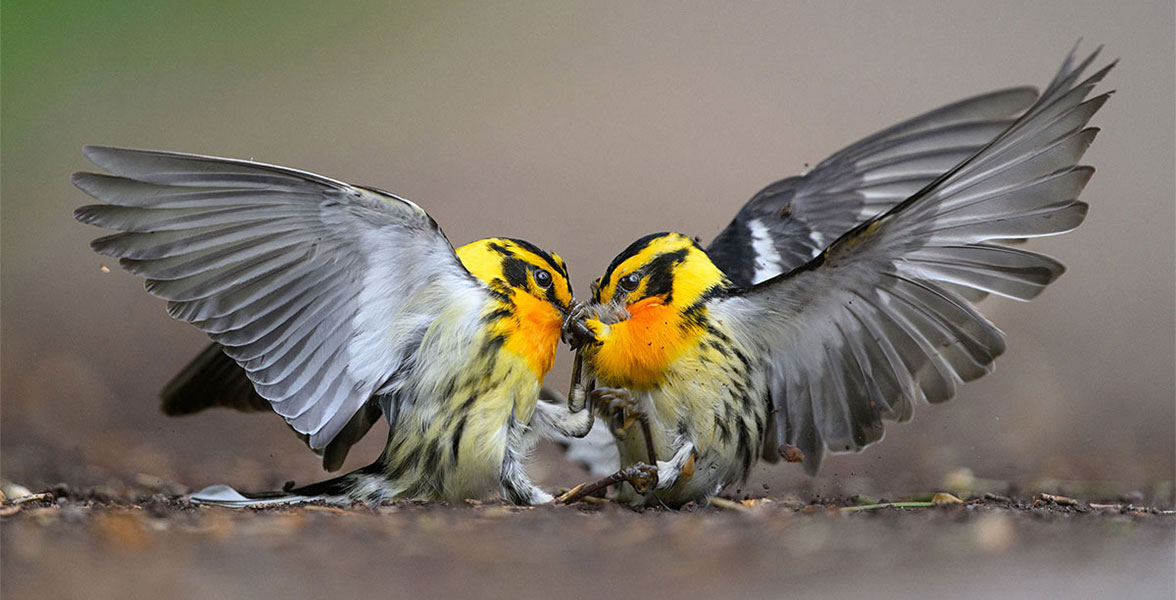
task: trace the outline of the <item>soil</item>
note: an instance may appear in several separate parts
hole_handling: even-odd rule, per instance
[[[165,482],[144,482],[115,493],[108,489],[56,486],[41,495],[6,501],[1,508],[0,548],[3,558],[3,598],[265,598],[269,597],[524,598],[645,597],[649,598],[902,597],[1092,597],[1173,598],[1176,511],[1133,505],[1130,498],[1103,503],[1050,495],[1011,498],[994,494],[963,501],[948,495],[912,499],[800,498],[721,499],[676,510],[636,510],[601,501],[566,506],[516,507],[494,502],[453,505],[403,502],[372,508],[359,505],[344,509],[322,505],[236,509],[191,505]]]

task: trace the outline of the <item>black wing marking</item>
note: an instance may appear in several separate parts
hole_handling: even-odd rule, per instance
[[[997,243],[1005,240],[1059,234],[1079,226],[1088,206],[1077,199],[1094,170],[1077,164],[1098,131],[1085,126],[1109,95],[1085,98],[1114,64],[1078,83],[1078,79],[1098,52],[1076,66],[1072,54],[1040,100],[1009,128],[979,152],[891,210],[851,230],[811,262],[729,297],[714,307],[719,318],[731,321],[748,342],[768,353],[773,438],[765,440],[770,452],[787,443],[803,450],[807,471],[816,472],[825,451],[856,451],[882,438],[884,420],[909,420],[915,401],[942,402],[954,395],[958,384],[986,375],[1005,347],[1002,333],[953,289],[963,288],[1025,300],[1035,296],[1065,270],[1060,263],[1048,257]]]
[[[745,204],[731,222],[706,249],[713,260],[736,285],[748,286],[805,264],[830,243],[855,226],[893,207],[982,148],[1013,122],[1013,116],[1031,105],[1037,96],[1033,88],[1021,87],[992,92],[947,105],[878,132],[835,153],[804,175],[784,179],[767,186]]]

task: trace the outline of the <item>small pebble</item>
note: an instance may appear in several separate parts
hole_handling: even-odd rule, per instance
[[[949,493],[939,492],[941,493],[935,493],[931,499],[931,503],[934,505],[961,504],[964,502],[958,497]]]
[[[6,481],[0,483],[0,490],[4,495],[6,500],[15,500],[23,497],[32,495],[32,492],[27,488],[18,484]]]

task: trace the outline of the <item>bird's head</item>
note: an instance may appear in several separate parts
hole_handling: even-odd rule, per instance
[[[496,343],[524,359],[540,382],[553,363],[561,325],[572,301],[572,291],[565,262],[559,255],[545,251],[526,241],[510,238],[488,238],[469,243],[456,250],[457,256],[468,271],[487,286],[494,300],[483,317],[489,328],[488,343]]]
[[[646,236],[633,243],[616,257],[593,286],[593,302],[589,307],[590,317],[570,321],[565,333],[575,347],[586,352],[586,357],[599,379],[607,385],[644,389],[657,386],[666,369],[697,346],[707,325],[708,301],[728,288],[731,282],[692,238],[676,233],[659,233]]]
[[[470,273],[493,289],[514,295],[523,294],[534,300],[548,303],[561,314],[565,313],[572,300],[572,292],[565,261],[557,254],[547,252],[526,241],[512,238],[487,238],[467,244],[457,249],[457,254],[463,265]]]
[[[677,233],[656,233],[640,238],[615,257],[602,276],[593,285],[593,299],[602,320],[625,320],[635,310],[654,305],[667,306],[683,312],[729,285],[726,276],[710,259],[704,250],[691,238]]]

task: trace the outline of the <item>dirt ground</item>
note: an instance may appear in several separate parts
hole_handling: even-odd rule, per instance
[[[3,569],[0,591],[4,598],[272,598],[276,597],[523,598],[646,597],[650,598],[905,597],[1173,598],[1176,510],[1133,505],[1131,497],[1102,503],[1047,495],[1011,498],[992,493],[959,503],[948,497],[929,498],[766,498],[692,505],[680,511],[634,510],[608,503],[520,508],[491,502],[457,506],[406,503],[345,509],[317,505],[237,510],[191,505],[166,481],[144,481],[121,490],[61,486],[3,504],[0,537]]]
[[[105,598],[583,598],[1174,598],[1176,524],[1173,494],[1176,469],[1176,272],[1173,248],[1174,8],[1171,2],[909,0],[905,2],[577,2],[443,3],[411,1],[376,3],[153,3],[7,2],[3,3],[3,168],[0,477],[52,496],[0,506],[0,595],[6,599]],[[318,462],[279,417],[212,411],[175,420],[159,412],[158,391],[209,341],[200,332],[172,320],[139,281],[89,249],[99,231],[70,217],[88,198],[70,183],[70,172],[95,169],[79,152],[83,144],[112,144],[258,159],[390,190],[422,204],[457,245],[489,235],[520,237],[562,253],[580,294],[631,239],[668,229],[710,240],[763,184],[803,171],[851,141],[946,102],[1013,85],[1044,85],[1079,38],[1082,52],[1105,43],[1105,60],[1122,59],[1102,89],[1120,90],[1094,120],[1101,133],[1084,160],[1098,169],[1082,197],[1092,206],[1085,224],[1071,234],[1032,241],[1028,249],[1058,257],[1069,271],[1032,304],[990,298],[980,307],[1009,337],[994,374],[966,384],[949,404],[920,407],[913,422],[887,425],[886,440],[860,453],[831,457],[815,479],[787,465],[760,465],[730,499],[770,496],[777,500],[638,512],[610,504],[534,508],[397,504],[376,509],[226,510],[188,506],[174,498],[216,482],[259,491],[324,478]],[[585,479],[557,453],[546,452],[527,471],[549,491]],[[937,491],[952,491],[968,504],[853,508]],[[386,440],[382,423],[353,451],[348,470],[374,460]],[[566,390],[571,354],[561,349],[548,383]],[[1040,498],[1043,491],[1075,498],[1073,505]]]

